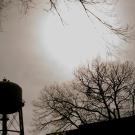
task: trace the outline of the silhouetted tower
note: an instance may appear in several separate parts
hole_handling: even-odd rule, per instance
[[[24,103],[22,99],[22,90],[20,86],[12,82],[8,81],[5,79],[2,80],[4,81],[0,81],[0,124],[1,122],[0,129],[0,135],[10,135],[8,134],[14,135],[18,134],[20,135],[24,135],[23,117],[22,108],[24,105]]]

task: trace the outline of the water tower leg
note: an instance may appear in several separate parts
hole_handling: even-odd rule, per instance
[[[20,128],[20,135],[24,135],[24,129],[23,120],[23,116],[22,107],[19,111],[19,116]]]
[[[7,135],[7,122],[8,118],[7,120],[7,114],[3,114],[2,123],[2,127],[3,131],[2,135]]]

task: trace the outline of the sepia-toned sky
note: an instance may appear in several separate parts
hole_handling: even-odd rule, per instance
[[[72,74],[74,69],[81,64],[85,63],[87,60],[91,60],[99,56],[106,58],[106,42],[107,38],[113,42],[118,44],[120,42],[113,38],[108,36],[102,37],[102,30],[104,31],[99,25],[97,30],[94,28],[92,23],[87,17],[87,16],[81,13],[81,9],[76,6],[72,5],[68,12],[66,10],[63,14],[64,19],[65,23],[63,26],[58,16],[52,13],[48,14],[41,9],[33,9],[25,15],[20,15],[20,13],[16,13],[17,8],[9,7],[8,11],[9,12],[5,11],[5,16],[3,16],[2,26],[3,32],[0,33],[0,81],[5,77],[11,81],[18,83],[22,87],[23,91],[23,97],[26,102],[24,109],[24,120],[26,135],[28,135],[32,118],[32,100],[36,99],[44,86],[54,82],[59,82],[67,80],[72,78]],[[135,0],[120,0],[120,4],[118,6],[118,11],[121,19],[126,22],[133,26],[135,21]],[[129,59],[134,61],[135,57],[135,50],[134,41],[131,41],[128,43],[119,44],[123,46],[120,52],[124,59]]]
[[[122,6],[121,10],[122,14],[123,17],[125,22],[130,25],[131,29],[130,27],[131,39],[132,39],[134,40],[130,40],[130,41],[127,46],[123,46],[125,47],[123,52],[125,60],[126,59],[128,59],[133,61],[134,63],[135,61],[135,39],[134,41],[135,37],[135,13],[134,15],[135,9],[135,1],[133,0],[127,0],[129,1],[124,0],[124,3],[122,3],[122,0],[121,0]]]

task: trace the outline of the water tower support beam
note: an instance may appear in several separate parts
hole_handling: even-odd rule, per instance
[[[8,118],[7,120],[7,114],[3,114],[2,123],[3,132],[2,135],[7,135],[7,122]]]
[[[24,135],[24,131],[23,118],[23,114],[22,109],[23,108],[19,109],[19,115],[20,127],[20,135]]]

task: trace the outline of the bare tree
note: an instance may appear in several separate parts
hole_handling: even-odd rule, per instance
[[[126,107],[128,107],[127,110],[131,110],[129,107],[131,107],[130,98],[132,94],[132,101],[134,100],[134,80],[134,67],[131,63],[127,62],[121,64],[117,63],[101,63],[97,61],[96,61],[91,70],[89,65],[86,67],[79,68],[75,73],[76,78],[78,83],[84,87],[82,91],[83,92],[89,97],[89,103],[93,103],[91,105],[95,108],[99,110],[101,109],[100,113],[101,111],[110,121],[110,119],[119,118],[124,115],[127,111],[126,111]],[[132,102],[132,111],[134,110],[134,102]]]
[[[78,68],[75,72],[75,79],[70,82],[59,85],[57,84],[47,87],[42,91],[40,96],[38,100],[34,102],[34,126],[40,131],[45,128],[49,126],[50,127],[54,127],[54,130],[59,131],[74,128],[78,128],[80,124],[86,124],[92,122],[98,121],[105,120],[117,119],[125,116],[134,115],[135,105],[135,90],[134,92],[135,86],[135,81],[134,77],[135,73],[135,68],[132,63],[126,62],[122,63],[110,62],[106,63],[97,61],[95,61],[93,65],[89,65]]]
[[[49,87],[45,87],[45,88],[41,93],[39,100],[34,102],[34,104],[33,104],[35,109],[34,112],[34,126],[40,131],[45,128],[47,129],[47,127],[54,127],[55,132],[56,131],[65,130],[73,128],[78,128],[81,123],[85,125],[88,121],[88,116],[89,118],[90,117],[90,113],[89,116],[86,115],[87,110],[83,109],[81,109],[84,103],[82,101],[82,95],[81,98],[78,92],[73,92],[73,89],[70,82],[66,84],[58,85],[59,84],[52,85]],[[94,116],[92,115],[91,115],[92,117]]]

